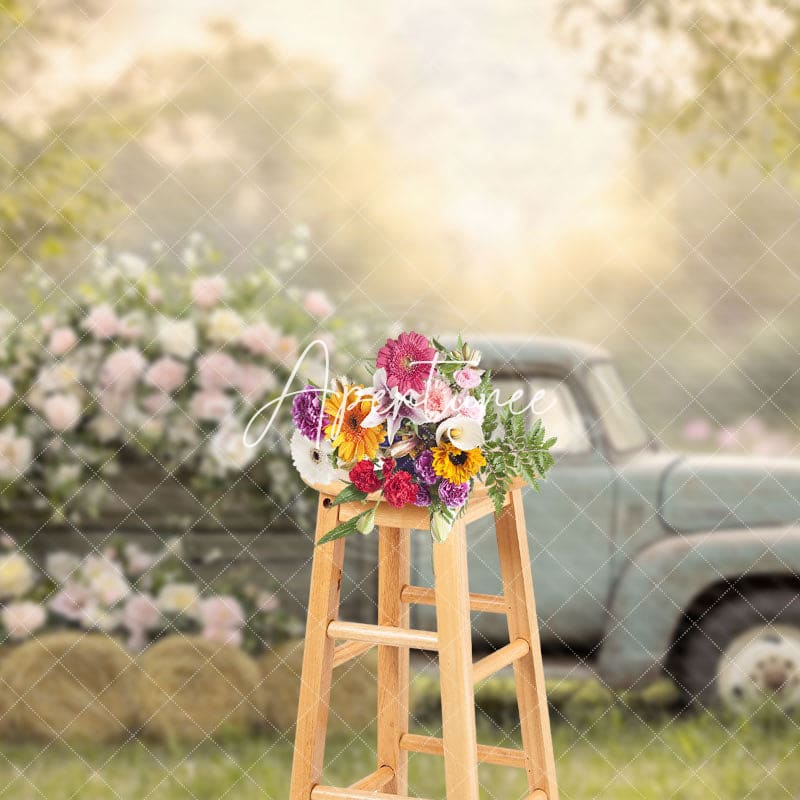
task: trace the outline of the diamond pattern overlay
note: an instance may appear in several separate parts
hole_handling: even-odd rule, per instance
[[[623,345],[631,363],[622,365],[632,397],[669,396],[653,433],[670,440],[689,414],[698,414],[720,428],[729,423],[718,395],[732,380],[751,399],[750,416],[768,413],[796,440],[796,415],[785,399],[800,370],[796,365],[771,387],[746,365],[762,339],[797,357],[791,314],[800,295],[793,255],[797,197],[779,176],[795,147],[772,172],[750,180],[746,189],[696,162],[672,129],[678,113],[653,122],[636,100],[636,74],[612,86],[612,99],[647,135],[634,160],[614,160],[610,178],[637,208],[637,220],[671,243],[675,258],[660,259],[657,271],[639,260],[639,240],[610,226],[595,233],[599,253],[575,270],[561,241],[540,226],[527,242],[548,272],[495,241],[504,234],[502,212],[465,234],[476,218],[469,205],[457,232],[414,239],[398,202],[389,207],[402,222],[386,222],[386,196],[411,194],[406,160],[366,161],[355,193],[342,177],[341,165],[357,162],[382,129],[402,120],[402,131],[420,131],[419,147],[445,158],[468,198],[485,178],[457,139],[477,123],[461,82],[455,89],[451,51],[484,58],[470,25],[453,18],[484,18],[474,2],[458,14],[435,3],[429,24],[451,36],[446,48],[421,45],[414,66],[400,81],[392,70],[370,75],[380,102],[372,115],[353,116],[326,81],[277,47],[270,70],[237,83],[224,59],[240,34],[223,26],[181,75],[185,87],[208,81],[232,101],[218,117],[181,106],[181,93],[163,97],[157,68],[136,64],[127,77],[154,101],[131,123],[106,87],[92,88],[67,124],[48,124],[44,148],[33,161],[63,149],[87,171],[64,200],[21,168],[10,149],[0,153],[14,192],[34,198],[42,217],[70,228],[78,253],[51,273],[48,261],[31,255],[45,224],[25,232],[5,231],[0,349],[27,333],[53,302],[78,310],[76,283],[96,259],[107,263],[88,227],[73,223],[63,210],[93,186],[122,210],[102,239],[113,244],[131,235],[160,242],[164,260],[189,270],[208,243],[195,230],[218,232],[230,248],[215,270],[232,281],[268,258],[280,281],[260,312],[278,295],[302,318],[309,339],[329,333],[329,318],[341,315],[353,329],[337,341],[342,370],[355,370],[393,332],[413,325],[486,334],[513,329],[520,339],[488,353],[505,373],[520,374],[519,355],[535,336],[576,333],[603,347]],[[559,652],[549,660],[553,724],[562,797],[790,798],[797,795],[799,719],[764,695],[747,714],[729,715],[706,708],[708,685],[691,712],[679,702],[653,700],[644,684],[617,695],[595,663],[607,640],[622,631],[636,637],[634,619],[654,604],[677,609],[669,581],[686,567],[692,550],[675,559],[669,572],[654,579],[630,553],[659,519],[642,485],[599,448],[608,479],[579,501],[554,480],[555,491],[570,521],[585,518],[604,535],[591,509],[607,493],[623,493],[647,510],[617,537],[585,581],[559,556],[559,569],[579,588],[539,624]],[[11,693],[0,724],[21,713],[35,716],[46,742],[0,745],[0,798],[286,797],[293,731],[268,721],[262,695],[273,693],[278,674],[298,676],[300,643],[268,650],[266,664],[249,684],[222,666],[223,645],[198,646],[177,619],[171,634],[191,643],[195,664],[166,693],[142,658],[126,659],[95,702],[127,733],[110,746],[76,742],[44,714],[35,694],[50,674],[69,669],[77,687],[87,684],[73,657],[83,636],[49,654],[51,667],[24,692],[5,674],[2,688]],[[106,529],[65,513],[58,533],[101,560],[116,535],[169,548],[202,589],[236,578],[241,565],[299,614],[305,604],[312,548],[309,495],[298,489],[268,494],[269,520],[234,526],[224,504],[240,490],[265,491],[248,470],[229,475],[214,497],[200,494],[177,463],[155,462],[146,496],[131,500],[116,481],[99,478],[120,513]],[[732,576],[709,558],[703,565],[716,584],[677,629],[676,650],[700,636],[708,659],[720,650],[717,631],[722,610],[755,625],[798,614],[798,566],[767,543],[745,574]],[[374,715],[351,715],[361,690],[365,699],[376,670],[366,661],[349,663],[334,673],[331,741],[326,755],[330,783],[345,785],[374,769]],[[114,170],[98,171],[65,131],[91,112],[128,131],[102,158],[113,168],[164,120],[191,139],[185,151],[163,143],[136,163],[155,162],[154,178],[136,198]],[[625,616],[613,616],[608,592],[591,598],[608,617],[604,637],[579,645],[556,623],[602,571],[623,571],[650,583]],[[186,692],[209,691],[201,676],[234,699],[192,743],[171,748],[140,733]],[[350,542],[342,604],[374,622],[377,548],[374,539]],[[122,461],[124,447],[112,446],[98,466],[67,437],[55,437],[85,476],[68,496],[57,501],[23,473],[29,511],[58,512],[90,487],[89,475]],[[129,3],[118,0],[99,9],[83,3],[33,3],[33,16],[61,10],[83,21],[64,51],[74,56],[95,43],[106,22]],[[519,727],[503,703],[503,677],[477,692],[482,737],[500,745],[517,746]],[[713,483],[693,475],[660,502],[678,501],[689,480],[699,481],[708,498],[731,509],[727,525],[759,537],[745,510],[773,481],[767,471],[733,502]],[[436,661],[416,657],[411,728],[436,734]],[[610,202],[605,190],[577,180],[566,151],[548,171],[576,182],[565,207],[573,219]],[[132,724],[110,699],[113,687],[133,680],[152,688],[158,699]],[[165,531],[151,510],[168,484],[192,501],[195,511],[186,523]],[[271,136],[255,159],[243,159],[231,120],[245,114]],[[423,797],[442,795],[440,765],[417,755],[411,759],[412,786]],[[485,798],[522,797],[522,779],[482,766],[480,780]],[[753,258],[734,276],[709,247],[730,230]],[[708,200],[720,217],[698,233],[680,216],[680,205],[690,193]],[[48,53],[46,32],[23,20],[4,28],[7,44]],[[269,81],[290,81],[303,101],[287,117],[262,102]],[[534,565],[552,562],[568,523],[543,543],[536,538],[543,521],[528,518]],[[510,39],[492,51],[495,69],[513,76],[531,67]],[[726,69],[690,90],[693,109],[714,126],[713,92]],[[213,201],[197,190],[198,153],[227,175]],[[489,527],[471,529],[472,569],[501,583],[496,565],[482,556]],[[674,289],[691,269],[717,293],[698,305]],[[24,549],[55,541],[44,523],[6,529]],[[724,342],[715,321],[733,306],[756,325]],[[748,108],[748,124],[775,111],[773,101],[797,77],[792,73]],[[275,465],[277,486],[291,431],[285,426],[257,459]],[[765,228],[747,204],[766,193],[782,212],[781,225]],[[328,287],[336,308],[320,318],[308,312],[304,288]],[[420,100],[434,86],[449,102],[450,126],[435,122]],[[140,438],[157,417],[111,414],[126,439]],[[650,81],[663,81],[685,101],[676,65],[667,60],[652,67]],[[712,165],[733,142],[749,165],[760,164],[759,155],[731,136],[720,139],[706,159]],[[42,86],[12,84],[12,116],[28,109]],[[641,335],[642,317],[658,302],[670,322],[655,335]],[[267,186],[260,165],[274,162],[303,177]],[[636,171],[654,162],[677,177],[655,188]],[[152,217],[152,197],[178,200],[172,224]],[[222,735],[228,723],[244,716],[256,721],[256,731],[247,737]],[[759,279],[767,261],[786,289],[776,301]],[[538,10],[504,2],[503,19],[528,23]],[[34,276],[39,296],[30,305],[19,301],[20,275]],[[689,342],[706,370],[699,380],[682,365]],[[423,547],[412,566],[414,584],[429,580]],[[202,429],[185,458],[194,459],[213,435]],[[599,439],[617,407],[598,417],[589,435]],[[389,43],[409,35],[401,23],[381,30]],[[70,708],[76,722],[93,711],[85,700]],[[247,228],[233,221],[254,208],[259,222]],[[354,703],[336,705],[336,696],[355,686]],[[336,209],[329,217],[314,204],[320,195]],[[136,281],[111,257],[123,286]],[[621,31],[637,3],[610,23]],[[790,485],[779,485],[788,506],[798,501]],[[721,436],[710,453],[721,456],[729,444]],[[642,289],[635,297],[621,291],[627,280]],[[478,631],[475,648],[497,644]],[[298,237],[263,254],[288,232]],[[702,14],[714,15],[713,3],[698,3]],[[668,658],[664,674],[681,681]],[[269,521],[292,529],[275,536]],[[197,430],[196,419],[184,411],[184,422]],[[484,144],[503,151],[503,137]],[[347,251],[354,241],[369,254]],[[521,102],[536,103],[535,87]],[[513,138],[514,114],[504,136]]]

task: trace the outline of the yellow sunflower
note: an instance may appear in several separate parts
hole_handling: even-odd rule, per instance
[[[479,447],[467,450],[461,450],[449,443],[443,443],[440,445],[432,448],[433,458],[432,466],[435,474],[453,483],[463,483],[475,476],[487,463]]]
[[[373,402],[372,397],[361,395],[362,386],[345,386],[343,390],[327,397],[324,410],[330,421],[325,428],[325,434],[331,441],[340,461],[347,463],[367,457],[371,459],[376,455],[379,445],[385,436],[385,424],[370,428],[364,428],[361,424],[372,408]]]

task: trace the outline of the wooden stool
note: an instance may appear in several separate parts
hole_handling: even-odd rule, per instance
[[[558,795],[521,492],[522,481],[516,481],[506,498],[503,512],[495,518],[504,596],[470,594],[468,584],[466,524],[495,511],[483,485],[475,486],[464,516],[457,521],[446,543],[433,543],[435,589],[410,585],[410,530],[429,528],[428,509],[409,507],[397,510],[382,501],[375,517],[379,530],[379,598],[377,626],[338,620],[338,610],[345,538],[316,547],[314,553],[291,783],[290,800],[359,800],[407,798],[407,752],[436,754],[444,757],[447,800],[479,800],[478,761],[521,768],[527,772],[528,800],[557,800]],[[333,669],[378,645],[377,770],[346,789],[320,785]],[[513,663],[523,745],[523,750],[477,744],[473,686],[507,665]],[[439,652],[443,730],[442,739],[408,733],[409,647]],[[473,664],[470,610],[507,614],[510,643]],[[317,540],[337,525],[365,510],[361,502],[331,506],[331,501],[342,485],[321,486],[316,532]],[[409,628],[410,603],[436,605],[437,633]]]

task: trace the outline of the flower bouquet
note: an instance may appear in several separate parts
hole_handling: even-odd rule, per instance
[[[500,402],[497,390],[492,388],[490,371],[480,369],[480,353],[459,340],[452,351],[436,340],[408,331],[388,341],[378,352],[371,386],[352,384],[340,377],[329,389],[308,385],[293,398],[292,415],[296,428],[291,442],[292,459],[304,481],[317,486],[341,480],[346,483],[332,504],[369,500],[369,505],[362,513],[334,528],[319,540],[320,544],[357,532],[367,534],[373,530],[378,503],[384,501],[397,509],[409,505],[430,508],[430,530],[435,541],[444,542],[478,482],[482,481],[499,514],[513,479],[519,475],[536,487],[553,462],[550,450],[556,439],[548,438],[539,419],[526,431],[523,409],[514,409],[512,401]]]

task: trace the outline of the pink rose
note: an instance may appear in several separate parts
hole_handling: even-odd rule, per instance
[[[254,355],[267,355],[273,352],[276,347],[279,340],[279,335],[267,322],[260,322],[247,327],[240,336],[240,343]]]
[[[454,403],[454,409],[457,414],[482,423],[485,416],[486,409],[484,403],[468,393],[464,392],[457,397]]]
[[[240,368],[238,380],[238,387],[244,399],[251,403],[258,401],[266,392],[275,387],[276,381],[272,372],[266,369],[253,365],[247,365]]]
[[[204,638],[217,642],[234,646],[240,646],[243,639],[241,628],[245,625],[245,618],[243,610],[237,599],[231,596],[213,596],[202,601],[200,605],[200,617],[203,627],[202,634]]]
[[[243,635],[241,629],[217,628],[202,628],[201,635],[207,640],[221,644],[239,648],[243,642]]]
[[[240,364],[224,352],[214,352],[197,358],[198,379],[201,386],[205,389],[225,389],[234,387],[238,384],[240,373]]]
[[[190,413],[197,421],[220,421],[233,411],[233,403],[230,397],[220,390],[201,390],[193,395],[190,402]]]
[[[156,287],[150,287],[147,291],[147,299],[148,303],[152,306],[159,306],[163,301],[163,294],[160,288]]]
[[[142,650],[146,643],[146,633],[158,627],[162,621],[161,613],[152,597],[146,594],[134,594],[127,601],[122,612],[122,624],[130,634],[128,645],[131,649]]]
[[[157,389],[166,394],[173,392],[185,383],[188,371],[185,364],[170,357],[165,356],[152,363],[145,375],[145,383]]]
[[[165,414],[175,408],[175,401],[169,396],[161,392],[153,392],[142,399],[142,408],[152,416],[159,416]]]
[[[108,357],[101,368],[101,382],[104,387],[108,388],[112,387],[116,390],[123,390],[132,388],[140,377],[145,368],[147,362],[141,353],[136,348],[127,348],[117,351]]]
[[[707,419],[701,418],[697,418],[688,422],[684,427],[682,433],[684,439],[693,442],[703,442],[708,440],[713,433],[711,424]]]
[[[84,326],[96,339],[107,339],[116,335],[119,329],[120,323],[117,316],[111,307],[107,303],[93,308],[84,321]]]
[[[10,379],[0,374],[0,410],[6,406],[7,406],[14,394],[14,388]]]
[[[309,291],[304,300],[304,307],[307,312],[313,316],[320,319],[328,316],[332,314],[334,310],[334,306],[323,291]]]
[[[228,647],[241,647],[244,640],[241,630],[237,628],[204,628],[201,632],[202,637],[210,642],[228,645]]]
[[[244,612],[238,600],[230,595],[219,595],[206,598],[200,603],[200,618],[204,627],[217,629],[224,628],[241,628],[245,622]]]
[[[274,354],[282,363],[287,365],[297,360],[297,341],[295,337],[291,336],[286,336],[279,339],[274,349]]]
[[[138,315],[132,314],[123,318],[120,322],[118,333],[120,337],[128,341],[133,341],[139,338],[143,333],[143,320]]]
[[[58,393],[48,396],[45,400],[43,406],[43,413],[47,422],[54,431],[63,432],[73,430],[77,425],[80,419],[82,410],[80,401],[74,394]]]
[[[0,613],[0,619],[10,638],[16,640],[21,640],[27,638],[42,627],[46,620],[46,611],[39,603],[25,601],[6,605]]]
[[[85,608],[94,602],[91,592],[85,587],[76,583],[68,583],[48,602],[48,607],[53,613],[71,621],[78,621],[82,618]]]
[[[209,309],[215,306],[224,295],[226,288],[226,280],[221,276],[214,276],[212,277],[201,277],[194,281],[191,288],[191,296],[195,305],[205,309]]]
[[[470,389],[475,388],[480,384],[482,375],[484,371],[476,369],[472,367],[465,367],[455,372],[454,377],[455,382],[461,389]]]
[[[277,594],[270,594],[266,592],[261,592],[257,597],[256,602],[258,610],[263,613],[266,613],[277,610],[280,606],[280,600]]]
[[[139,577],[152,568],[158,560],[158,555],[141,549],[136,543],[131,543],[125,546],[125,556],[127,567],[127,572],[134,577]]]
[[[53,356],[60,356],[65,354],[73,348],[78,343],[78,338],[72,328],[68,327],[59,327],[51,332],[47,346],[47,348]]]
[[[453,395],[448,383],[440,378],[434,378],[427,382],[418,407],[424,416],[426,421],[431,423],[439,421],[452,414]]]

